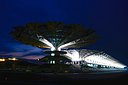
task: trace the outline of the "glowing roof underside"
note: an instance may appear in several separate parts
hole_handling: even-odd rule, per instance
[[[96,33],[93,29],[89,29],[77,24],[65,24],[61,22],[50,22],[46,23],[28,23],[24,26],[16,26],[11,33],[15,39],[24,43],[27,44],[41,48],[51,48],[51,50],[61,50],[63,48],[76,48],[86,46],[89,44],[91,44],[95,42],[96,42],[98,37]]]
[[[15,39],[24,43],[27,44],[41,48],[50,48],[52,52],[53,51],[59,51],[63,49],[74,48],[80,48],[84,46],[84,47],[97,41],[98,37],[95,31],[91,29],[85,28],[83,26],[76,24],[65,24],[61,22],[49,22],[47,23],[28,23],[24,26],[16,26],[11,33]],[[115,67],[122,68],[126,67],[125,66],[125,65],[121,63],[117,60],[106,54],[102,52],[89,50],[81,49],[83,50],[64,50],[68,53],[64,55],[68,56],[66,57],[72,58],[72,61],[79,61],[83,60],[89,63],[91,63],[103,65]]]
[[[81,50],[64,50],[68,53],[64,55],[67,57],[69,57],[73,60],[71,61],[82,61],[83,60],[87,62],[87,63],[91,63],[101,65],[109,66],[119,68],[123,68],[127,66],[123,64],[109,55],[102,52],[89,50],[83,49]]]

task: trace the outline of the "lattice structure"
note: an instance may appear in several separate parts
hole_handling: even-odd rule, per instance
[[[54,50],[58,50],[60,51],[61,49],[70,48],[79,48],[85,46],[86,46],[89,44],[95,43],[98,38],[98,36],[97,36],[95,31],[91,29],[85,28],[80,25],[74,24],[66,24],[59,22],[49,22],[47,23],[29,23],[24,26],[19,26],[15,27],[13,31],[11,33],[14,37],[17,40],[22,42],[26,44],[32,45],[40,48],[49,48],[53,51]]]
[[[68,57],[69,57],[73,60],[72,61],[76,62],[77,61],[81,62],[79,61],[84,61],[89,64],[92,64],[96,66],[97,64],[97,66],[100,65],[103,67],[107,67],[118,68],[124,68],[127,66],[123,64],[116,59],[109,55],[101,51],[91,50],[83,49],[79,49],[81,50],[64,50],[68,53],[64,55]]]
[[[123,64],[119,62],[119,61],[108,55],[103,52],[101,52],[94,50],[80,49],[90,44],[94,43],[97,41],[98,37],[95,31],[91,29],[89,29],[77,24],[65,24],[61,22],[50,22],[46,23],[29,23],[24,26],[18,26],[14,28],[11,33],[15,39],[26,44],[27,44],[41,48],[48,48],[51,50],[46,52],[50,53],[53,58],[59,58],[55,56],[64,56],[68,58],[66,59],[70,59],[75,62],[76,61],[85,61],[87,65],[92,66],[97,66],[102,65],[100,66],[106,67],[123,68],[127,66]],[[67,54],[63,54],[62,51],[67,52]],[[52,61],[54,64],[56,59],[53,59]],[[67,50],[68,48],[72,48],[72,50]],[[58,62],[62,60],[57,60],[56,62]],[[79,47],[79,50],[76,50],[76,48],[78,49]]]

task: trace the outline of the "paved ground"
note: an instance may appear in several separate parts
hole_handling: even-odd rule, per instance
[[[128,72],[99,72],[83,73],[21,73],[15,72],[17,73],[13,72],[1,72],[0,75],[0,85],[70,85],[75,84],[79,85],[80,83],[84,85],[86,84],[87,83],[94,84],[92,83],[99,84],[100,82],[104,82],[106,84],[111,84],[112,82],[117,83],[124,83],[128,81]],[[84,82],[85,84],[83,84]]]

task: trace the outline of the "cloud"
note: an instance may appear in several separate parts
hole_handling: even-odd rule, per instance
[[[21,58],[28,59],[36,60],[44,57],[44,55],[28,55],[30,56],[25,56]]]
[[[7,52],[0,52],[0,57],[15,57],[22,58],[22,57],[30,59],[30,58],[34,59],[42,57],[44,55],[42,51],[43,50],[35,47],[29,47],[28,45],[29,48],[24,47],[24,45],[21,45],[17,46],[14,48],[19,47],[16,49],[20,49],[20,51],[18,51],[15,49],[16,50],[15,52],[13,48],[13,51]],[[34,58],[35,55],[36,58]]]
[[[25,54],[22,52],[11,52],[9,53],[1,53],[0,55],[3,56],[15,56],[16,57],[23,56]]]

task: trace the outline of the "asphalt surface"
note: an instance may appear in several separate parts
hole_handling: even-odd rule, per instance
[[[99,84],[100,82],[104,82],[104,84],[110,84],[115,83],[119,84],[120,83],[124,83],[128,81],[128,74],[127,70],[126,72],[122,72],[118,71],[120,72],[99,72],[83,73],[28,73],[12,72],[0,72],[0,85],[72,85],[77,84],[77,85],[81,84],[85,85],[86,83],[93,84]]]

